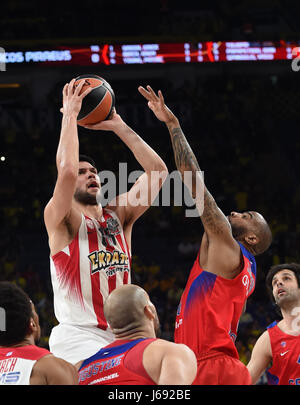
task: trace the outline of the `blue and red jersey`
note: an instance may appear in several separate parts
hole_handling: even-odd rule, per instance
[[[242,271],[233,279],[226,279],[222,277],[204,270],[200,267],[199,260],[199,253],[190,273],[186,287],[182,295],[180,303],[177,311],[175,329],[174,341],[177,343],[183,343],[190,347],[194,352],[198,360],[205,356],[211,352],[220,352],[238,359],[239,357],[235,344],[239,320],[242,314],[247,298],[254,292],[256,277],[256,264],[254,256],[241,244],[239,244],[242,252],[244,263]]]
[[[268,334],[269,334],[272,352],[272,366],[267,371],[268,385],[300,385],[300,335],[296,336],[287,334],[280,329],[276,321],[267,327]]]
[[[156,385],[146,371],[143,365],[143,353],[146,347],[157,339],[147,338],[143,338],[132,340],[118,340],[100,350],[94,355],[84,361],[79,370],[79,385]]]

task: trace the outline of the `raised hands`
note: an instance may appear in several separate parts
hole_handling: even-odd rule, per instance
[[[148,85],[146,90],[144,87],[140,86],[138,87],[138,91],[144,96],[147,101],[148,99],[148,106],[159,120],[167,124],[167,125],[172,122],[178,121],[174,114],[172,112],[166,105],[164,101],[164,98],[161,91],[159,90],[158,89],[158,94],[156,95],[152,88]]]
[[[73,115],[77,118],[78,115],[81,108],[83,98],[93,89],[89,87],[81,94],[79,94],[85,82],[83,79],[76,87],[74,84],[76,79],[72,79],[70,83],[66,83],[63,89],[63,107],[59,110],[65,115]]]

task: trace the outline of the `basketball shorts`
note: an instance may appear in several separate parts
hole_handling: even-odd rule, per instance
[[[252,382],[250,374],[246,366],[239,360],[223,353],[215,352],[206,355],[197,360],[198,366],[197,375],[192,385],[251,385]]]
[[[86,328],[65,324],[59,324],[52,329],[49,340],[49,348],[51,353],[57,357],[59,357],[73,364],[90,357],[100,350],[103,347],[113,342],[115,338],[113,334],[109,329],[105,331],[97,328]]]

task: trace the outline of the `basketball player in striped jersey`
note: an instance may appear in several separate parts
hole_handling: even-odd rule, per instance
[[[167,175],[167,168],[161,159],[132,129],[127,126],[115,110],[110,120],[88,127],[92,129],[113,131],[127,145],[143,168],[144,172],[132,187],[129,192],[118,196],[104,209],[99,202],[101,187],[100,181],[95,164],[89,157],[79,156],[79,144],[77,128],[77,117],[81,107],[82,99],[89,92],[89,88],[79,96],[84,80],[75,89],[73,80],[64,86],[63,92],[62,125],[56,159],[58,175],[53,195],[44,210],[44,219],[49,238],[51,274],[54,296],[54,308],[56,317],[59,323],[51,332],[49,346],[52,353],[72,363],[87,358],[99,350],[99,344],[107,345],[114,339],[103,313],[103,303],[110,292],[120,285],[130,283],[131,251],[131,233],[134,222],[147,210],[158,193]],[[137,205],[135,196],[140,197]]]
[[[271,299],[276,304],[281,316],[280,322],[275,321],[267,327],[267,330],[260,336],[255,344],[251,354],[251,358],[247,366],[252,378],[252,383],[255,385],[265,370],[269,385],[300,385],[300,319],[299,315],[300,311],[300,264],[296,263],[286,263],[272,266],[268,272],[266,279],[267,290]]]
[[[255,285],[256,269],[255,256],[264,252],[270,245],[272,238],[270,228],[262,215],[257,212],[249,211],[241,213],[232,212],[227,218],[223,213],[206,187],[197,161],[183,133],[178,120],[165,104],[161,91],[156,94],[148,85],[146,89],[139,86],[139,91],[148,101],[148,105],[159,120],[165,122],[170,134],[176,165],[194,200],[203,224],[204,231],[199,252],[191,271],[177,311],[174,340],[178,343],[183,343],[190,347],[195,353],[198,361],[198,374],[193,384],[202,385],[238,385],[251,384],[251,377],[245,365],[239,361],[239,356],[235,344],[239,320],[244,310],[247,298],[253,293]],[[186,176],[187,171],[192,176]]]

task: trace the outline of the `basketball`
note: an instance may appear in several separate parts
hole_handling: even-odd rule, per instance
[[[101,77],[93,74],[85,74],[87,75],[82,75],[75,78],[75,86],[79,84],[82,80],[86,81],[82,88],[80,94],[85,91],[88,87],[92,87],[92,90],[83,98],[82,103],[81,109],[78,115],[77,120],[78,125],[82,126],[87,125],[94,124],[108,119],[115,105],[115,96],[112,88],[108,82]]]

